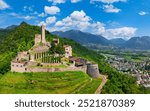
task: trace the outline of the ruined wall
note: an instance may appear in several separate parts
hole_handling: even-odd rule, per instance
[[[68,58],[71,56],[72,56],[72,47],[70,46],[66,45],[64,46],[65,50],[65,57]]]
[[[35,45],[43,41],[42,40],[41,34],[36,34],[35,37]]]
[[[94,64],[90,63],[88,64],[87,65],[87,74],[93,78],[98,78],[100,75],[99,71],[98,64]]]

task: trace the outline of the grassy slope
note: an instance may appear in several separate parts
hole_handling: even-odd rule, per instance
[[[95,79],[91,80],[91,78],[86,74],[82,72],[64,72],[58,73],[60,72],[54,73],[13,73],[9,72],[0,78],[0,93],[21,94],[61,94],[79,93],[90,94],[94,93],[96,89],[97,89],[101,82],[101,80],[99,79]]]

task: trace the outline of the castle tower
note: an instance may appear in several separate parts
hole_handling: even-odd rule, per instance
[[[42,28],[42,36],[41,34],[42,38],[42,43],[46,43],[45,36],[45,26],[43,24],[41,28]]]
[[[99,71],[98,64],[88,63],[87,66],[87,74],[93,78],[98,78],[100,75]]]

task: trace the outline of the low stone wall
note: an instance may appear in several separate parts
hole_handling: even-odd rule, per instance
[[[42,68],[37,67],[31,68],[27,68],[27,72],[58,72],[71,71],[81,71],[86,73],[87,68],[85,67],[87,66],[82,66],[84,67],[74,67],[60,68],[44,68],[40,67]]]

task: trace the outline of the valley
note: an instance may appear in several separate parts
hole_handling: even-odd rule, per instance
[[[131,75],[136,78],[137,82],[137,84],[143,85],[144,87],[149,88],[150,88],[150,59],[149,57],[150,53],[149,51],[133,50],[112,50],[114,51],[102,50],[104,51],[99,50],[98,52],[104,55],[107,62],[109,64],[118,71],[125,74],[130,75]]]

